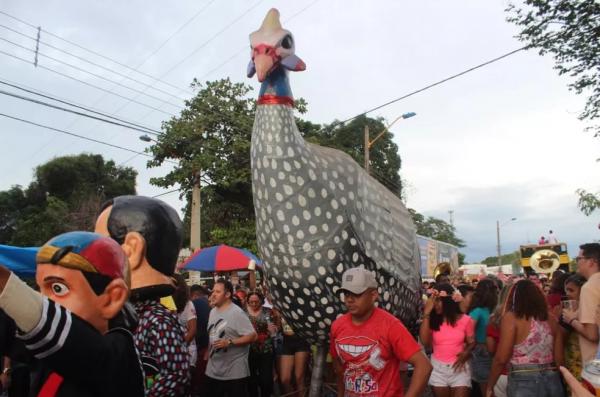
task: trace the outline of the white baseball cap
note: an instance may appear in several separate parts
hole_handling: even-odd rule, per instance
[[[362,267],[355,268],[352,268],[345,271],[342,276],[341,292],[346,291],[356,294],[360,294],[370,288],[377,288],[378,286],[374,272],[367,270]]]

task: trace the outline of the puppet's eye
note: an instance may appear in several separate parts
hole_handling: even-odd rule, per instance
[[[65,285],[61,283],[56,282],[51,285],[52,290],[56,296],[63,296],[67,294],[69,292],[69,288]]]
[[[293,40],[291,35],[286,35],[288,36],[285,36],[281,43],[281,46],[285,49],[291,49],[293,45]]]

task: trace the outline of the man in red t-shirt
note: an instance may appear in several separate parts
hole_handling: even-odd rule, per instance
[[[372,397],[403,396],[403,386],[400,377],[400,361],[406,361],[414,366],[413,376],[406,397],[414,397],[422,395],[432,369],[431,365],[415,340],[398,319],[374,305],[378,298],[377,283],[375,274],[363,268],[352,268],[343,273],[341,290],[348,312],[339,318],[332,324],[330,339],[330,352],[334,360],[337,377],[338,396],[352,397],[365,396]]]

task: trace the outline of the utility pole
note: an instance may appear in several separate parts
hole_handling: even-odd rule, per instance
[[[497,222],[497,265],[500,266],[502,265],[501,260],[501,254],[500,235],[500,225],[498,219]]]
[[[501,254],[500,233],[500,227],[517,220],[518,219],[514,217],[500,225],[499,220],[497,220],[497,231],[496,229],[497,235],[497,265],[500,266],[502,265]]]
[[[192,194],[192,204],[190,224],[191,228],[190,233],[190,248],[193,252],[201,247],[201,198],[200,173],[198,170],[194,176],[194,182]]]
[[[454,227],[454,218],[453,216],[454,210],[450,210],[448,211],[449,215],[449,222],[451,227]]]
[[[370,144],[369,131],[369,126],[365,124],[364,131],[364,168],[368,174],[370,174],[369,159]]]

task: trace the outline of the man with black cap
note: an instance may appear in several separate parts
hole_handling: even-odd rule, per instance
[[[331,326],[330,349],[337,375],[338,396],[368,396],[375,395],[384,397],[403,396],[403,386],[400,377],[400,361],[407,362],[414,366],[414,372],[406,396],[414,397],[422,395],[432,369],[431,365],[415,340],[403,325],[400,320],[375,305],[379,297],[376,275],[372,272],[361,267],[348,269],[342,276],[341,294],[348,311],[337,319]]]
[[[182,243],[182,223],[174,209],[162,201],[152,198],[140,196],[119,196],[105,203],[97,220],[95,229],[96,233],[109,236],[120,244],[128,259],[131,272],[131,301],[134,305],[139,321],[135,334],[136,345],[141,355],[146,377],[147,397],[168,397],[186,395],[190,380],[188,356],[183,331],[180,326],[177,317],[160,303],[160,298],[172,295],[175,290],[172,278]]]

